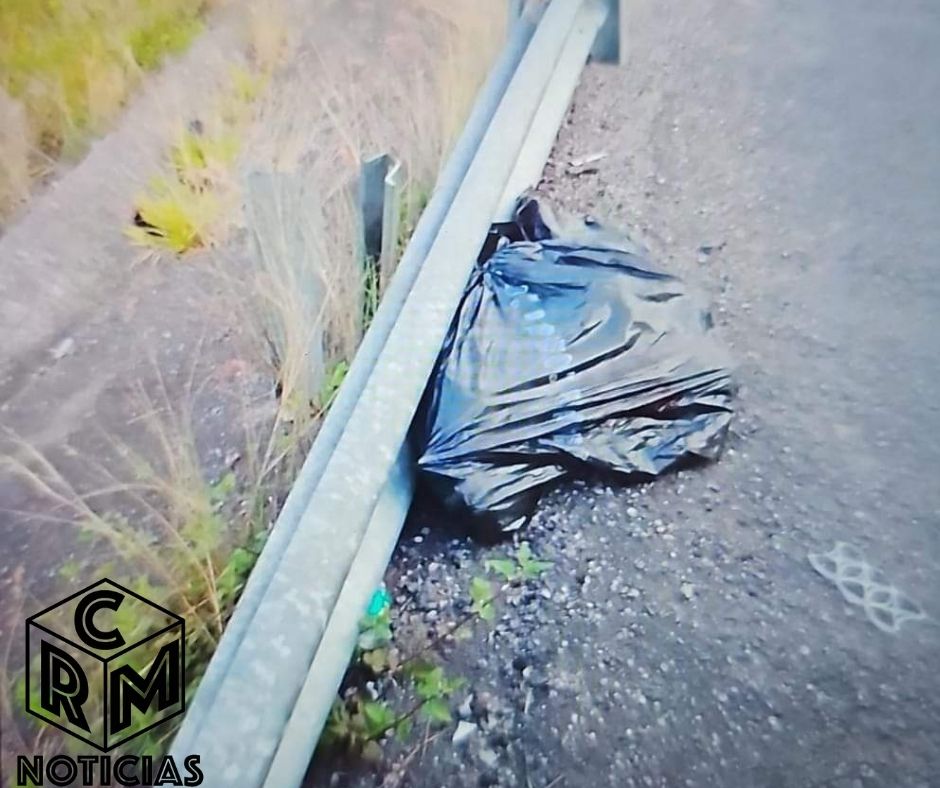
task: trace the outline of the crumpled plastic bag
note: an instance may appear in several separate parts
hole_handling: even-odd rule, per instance
[[[726,354],[710,334],[711,321],[707,311],[680,280],[653,267],[629,240],[592,222],[559,238],[552,218],[534,199],[523,199],[512,223],[494,226],[465,291],[428,386],[418,417],[420,475],[445,503],[469,509],[480,535],[513,530],[525,523],[541,491],[561,478],[605,471],[637,478],[656,476],[689,457],[718,458],[732,415],[733,385]]]

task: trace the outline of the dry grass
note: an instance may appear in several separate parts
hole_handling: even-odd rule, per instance
[[[8,634],[0,643],[0,686],[0,719],[3,723],[4,737],[0,759],[7,757],[12,762],[14,753],[34,752],[47,758],[59,753],[62,749],[58,732],[49,726],[38,730],[29,742],[24,741],[20,727],[12,723],[23,706],[17,682],[12,679],[22,671],[19,648],[14,651],[15,638],[8,633],[19,631],[26,616],[25,605],[27,594],[24,568],[20,567],[14,572],[6,591],[9,600],[7,621],[0,621],[0,630]],[[6,772],[5,763],[0,761],[0,771]]]
[[[182,392],[171,393],[158,370],[150,390],[137,387],[132,433],[120,439],[104,431],[108,460],[67,450],[57,463],[11,432],[4,432],[0,471],[30,488],[39,511],[5,513],[44,529],[61,529],[65,544],[86,544],[78,553],[94,551],[96,575],[109,577],[185,617],[187,624],[187,660],[191,693],[216,645],[231,611],[277,512],[271,489],[283,489],[285,477],[296,471],[306,446],[294,440],[299,426],[284,405],[271,409],[269,388],[260,396],[242,388],[237,406],[244,447],[236,473],[224,468],[216,478],[207,478],[204,459],[197,450],[193,412],[209,381],[195,384],[195,362],[181,385]],[[20,660],[6,661],[0,697],[5,723],[12,718],[11,693],[18,698],[24,693]],[[121,623],[129,640],[140,640],[153,632],[155,622],[142,619]],[[80,559],[59,564],[60,580],[73,584],[87,579]],[[54,750],[47,727],[29,728],[38,738],[22,751],[36,751],[42,743]],[[19,624],[0,640],[0,652],[8,648]],[[134,747],[154,748],[162,742],[145,738]],[[45,606],[38,600],[32,600],[29,609]],[[81,467],[81,481],[76,481],[76,465]]]
[[[264,9],[243,2],[239,8],[249,65],[232,67],[229,86],[206,100],[207,107],[198,121],[182,124],[175,141],[168,151],[165,171],[152,179],[147,190],[136,198],[135,222],[125,233],[137,245],[152,250],[179,254],[224,241],[236,215],[239,195],[233,169],[246,130],[253,119],[255,103],[270,83],[272,75],[287,53],[289,26],[282,1],[267,3]]]
[[[27,2],[6,2],[0,5],[0,71],[6,91],[23,103],[35,139],[48,153],[57,153],[76,130],[97,128],[123,100],[143,71],[158,67],[165,55],[183,50],[200,28],[199,16],[207,6],[206,0],[46,0]]]
[[[434,65],[436,71],[435,84],[439,131],[441,139],[441,162],[462,128],[476,93],[505,39],[505,3],[494,2],[466,3],[449,3],[438,0],[415,0],[417,6],[432,18],[437,18],[444,31],[438,37],[441,54]]]
[[[152,180],[147,191],[138,197],[136,205],[137,224],[128,227],[126,233],[129,239],[139,246],[156,249],[165,249],[177,254],[209,244],[213,236],[213,227],[221,211],[216,189],[205,186],[194,188],[172,176],[158,176]]]
[[[179,254],[216,243],[224,238],[238,199],[233,176],[233,165],[238,155],[242,133],[251,118],[252,105],[269,78],[267,74],[237,68],[232,71],[230,87],[215,100],[215,106],[206,112],[205,119],[181,128],[166,155],[165,171],[151,179],[147,189],[136,198],[134,224],[126,228],[126,234],[135,245],[158,251],[163,250]]]
[[[296,174],[254,174],[246,179],[245,198],[251,255],[247,283],[242,276],[233,283],[240,293],[242,307],[251,317],[250,323],[268,351],[284,402],[297,411],[321,410],[324,404],[321,389],[328,372],[342,359],[348,359],[359,342],[362,289],[355,243],[356,220],[351,202],[338,195],[325,205],[319,193]]]
[[[224,527],[219,505],[234,483],[229,479],[213,486],[204,479],[186,407],[169,405],[169,397],[161,385],[156,397],[140,392],[139,442],[148,446],[146,453],[114,438],[108,437],[118,461],[110,464],[84,455],[81,461],[87,478],[79,488],[56,463],[11,433],[5,436],[8,451],[2,469],[29,486],[36,497],[45,504],[41,513],[14,513],[52,528],[77,529],[83,541],[92,543],[101,554],[112,558],[107,570],[126,576],[131,585],[157,601],[170,603],[194,625],[194,639],[216,641],[222,629],[222,600],[218,592],[223,563],[220,552]],[[78,569],[66,564],[59,569],[66,577]],[[128,513],[135,514],[135,524],[129,522]]]
[[[269,2],[262,5],[249,5],[244,18],[243,36],[248,54],[256,70],[263,73],[271,73],[283,60],[289,45],[289,31],[290,25],[286,11],[281,2]],[[315,13],[317,8],[308,9]]]
[[[248,226],[255,240],[250,251],[252,277],[248,303],[263,325],[278,327],[266,334],[275,354],[296,381],[314,381],[324,374],[320,353],[309,349],[324,343],[326,368],[352,359],[362,331],[362,300],[369,287],[368,270],[358,258],[357,225],[350,206],[362,159],[380,153],[390,152],[404,164],[403,235],[408,236],[426,202],[443,162],[468,113],[474,97],[504,39],[505,8],[501,0],[455,3],[444,0],[414,0],[395,5],[379,41],[354,41],[345,46],[314,46],[298,51],[284,79],[275,80],[269,93],[261,100],[253,133],[247,137],[241,172],[281,173],[283,179],[304,183],[306,205],[300,210],[295,200],[276,198],[279,204],[267,210],[257,204],[263,195],[251,195],[255,213],[267,213],[264,226],[286,238],[293,227],[302,226],[303,253],[287,255],[289,244],[278,249],[258,243],[256,227]],[[300,281],[321,291],[316,310],[302,301]]]
[[[503,45],[505,10],[500,0],[482,0],[472,3],[454,3],[443,0],[414,0],[394,5],[388,30],[375,41],[355,42],[343,48],[312,47],[299,52],[288,77],[262,104],[256,131],[247,148],[252,152],[245,162],[246,168],[300,172],[329,193],[353,177],[363,157],[387,151],[402,161],[410,184],[429,191],[496,52]]]

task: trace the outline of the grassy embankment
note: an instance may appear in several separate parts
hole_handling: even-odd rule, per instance
[[[0,219],[28,197],[32,182],[48,173],[59,159],[78,157],[91,137],[105,130],[146,73],[158,67],[167,55],[183,51],[202,28],[202,19],[210,0],[0,0]]]

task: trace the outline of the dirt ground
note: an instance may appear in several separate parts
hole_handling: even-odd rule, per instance
[[[0,238],[0,314],[6,342],[0,352],[0,452],[21,441],[56,464],[78,492],[102,487],[101,476],[89,470],[99,464],[119,475],[127,471],[119,455],[123,447],[159,459],[160,447],[142,424],[154,404],[187,412],[207,482],[217,479],[244,451],[244,428],[262,429],[276,411],[275,360],[247,314],[244,289],[245,269],[252,257],[239,206],[233,210],[231,231],[208,249],[196,249],[179,258],[168,253],[155,256],[131,245],[124,234],[134,215],[134,200],[151,177],[166,170],[167,151],[183,127],[211,116],[236,67],[244,68],[248,37],[233,5],[209,20],[210,26],[189,51],[153,77],[125,110],[115,129],[93,144],[87,157],[43,188]],[[256,168],[273,168],[279,144],[290,145],[302,178],[304,157],[324,141],[317,136],[322,120],[314,98],[292,113],[299,89],[328,62],[361,53],[363,71],[368,74],[369,52],[396,42],[401,50],[414,45],[415,7],[377,8],[373,0],[345,4],[285,0],[276,19],[288,26],[291,48],[258,104],[265,114],[244,132],[245,146],[233,180]],[[0,631],[6,626],[15,577],[24,577],[28,600],[45,600],[63,590],[58,569],[72,559],[102,561],[82,548],[69,524],[48,521],[47,516],[63,513],[17,476],[0,472]],[[310,128],[276,125],[307,122]]]
[[[407,743],[387,743],[382,767],[320,759],[312,767],[307,785],[464,786],[824,786],[858,788],[935,785],[940,764],[940,629],[937,624],[940,493],[933,476],[938,465],[937,346],[940,162],[936,8],[916,1],[889,10],[878,3],[709,2],[682,5],[642,0],[626,4],[628,62],[624,68],[588,67],[541,188],[559,207],[604,218],[635,231],[660,266],[702,287],[712,302],[717,334],[737,357],[738,411],[723,459],[628,489],[605,481],[570,484],[544,498],[524,535],[538,557],[555,562],[543,578],[501,602],[495,623],[474,625],[472,638],[447,646],[440,657],[448,672],[469,681],[452,702],[470,731],[462,744],[453,743],[454,725],[439,733],[419,727]],[[387,578],[401,631],[455,621],[465,609],[470,579],[483,571],[483,559],[507,553],[511,546],[482,547],[455,535],[446,515],[419,500]],[[810,564],[809,555],[828,551],[845,541],[927,615],[886,633]],[[600,151],[596,174],[568,175],[566,161]]]

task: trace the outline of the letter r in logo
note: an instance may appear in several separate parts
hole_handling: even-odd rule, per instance
[[[65,650],[44,639],[41,643],[40,652],[40,702],[43,709],[55,716],[65,716],[71,724],[91,732],[82,707],[88,697],[88,682],[81,665]]]

